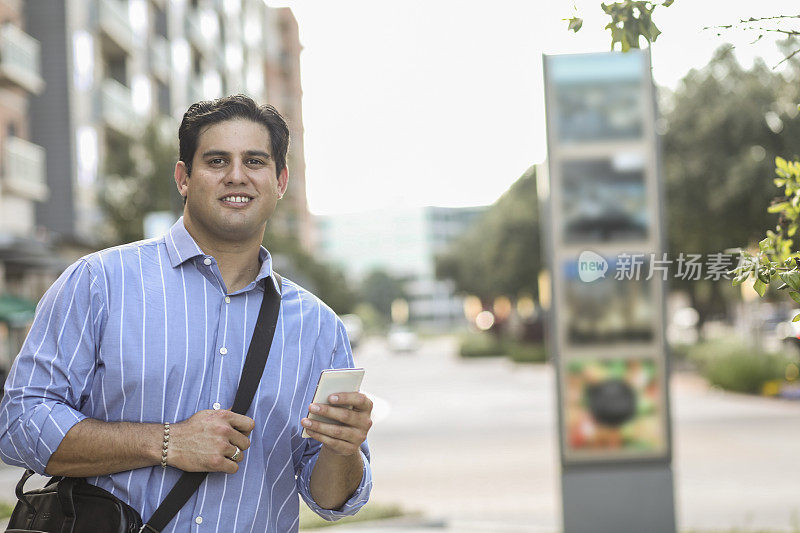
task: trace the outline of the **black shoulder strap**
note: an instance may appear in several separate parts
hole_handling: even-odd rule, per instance
[[[245,414],[251,403],[263,373],[276,328],[280,307],[282,287],[282,277],[272,271],[280,289],[276,291],[273,284],[266,280],[264,294],[256,323],[243,368],[233,406],[231,410],[239,414]],[[209,472],[184,472],[146,524],[139,530],[160,533],[196,491]]]

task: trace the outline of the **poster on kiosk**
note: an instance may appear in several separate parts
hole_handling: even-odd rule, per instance
[[[659,271],[654,273],[652,261],[664,251],[653,87],[647,50],[633,52],[544,56],[544,70],[548,134],[547,243],[552,295],[551,347],[557,367],[560,448],[564,468],[601,463],[671,460],[669,412],[664,336],[664,278]]]

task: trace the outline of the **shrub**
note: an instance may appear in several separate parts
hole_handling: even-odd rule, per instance
[[[513,361],[523,363],[535,363],[547,361],[545,346],[540,343],[527,343],[511,340],[501,340],[493,335],[486,333],[471,332],[462,336],[459,349],[460,356],[468,358],[507,356]]]
[[[471,332],[462,336],[460,341],[459,352],[462,357],[472,358],[473,357],[487,357],[502,356],[506,354],[506,349],[503,343],[494,336],[486,333],[475,333]]]
[[[712,384],[731,391],[755,394],[760,393],[765,383],[774,380],[784,380],[787,365],[794,360],[784,353],[769,353],[759,352],[749,348],[743,344],[728,340],[708,342],[696,345],[689,350],[688,356],[696,365],[701,374]]]
[[[525,363],[539,363],[547,361],[547,353],[543,344],[537,343],[515,343],[509,343],[508,350],[508,355],[514,362]]]

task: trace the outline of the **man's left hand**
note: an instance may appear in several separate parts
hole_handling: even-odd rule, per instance
[[[343,426],[304,418],[300,422],[307,430],[309,436],[322,443],[324,447],[337,455],[348,456],[358,454],[360,445],[366,440],[367,434],[372,425],[371,414],[373,403],[365,394],[358,392],[332,394],[328,399],[330,405],[313,403],[309,407],[310,412],[341,422]]]

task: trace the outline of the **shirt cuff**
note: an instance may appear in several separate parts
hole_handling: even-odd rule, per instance
[[[28,444],[24,450],[20,450],[27,466],[41,475],[45,475],[45,468],[52,455],[57,449],[68,431],[77,423],[88,417],[64,404],[56,402],[51,403],[47,402],[36,406],[31,414],[25,420],[20,422],[20,430]]]
[[[369,461],[362,450],[359,450],[363,466],[363,472],[361,481],[359,485],[352,495],[340,508],[335,510],[325,509],[321,507],[316,503],[311,495],[310,488],[310,482],[311,474],[318,458],[319,454],[314,455],[308,462],[302,472],[299,481],[301,495],[311,510],[324,519],[330,521],[334,521],[346,516],[350,516],[356,514],[360,508],[364,506],[369,498],[372,486],[372,475]]]

